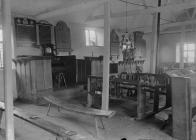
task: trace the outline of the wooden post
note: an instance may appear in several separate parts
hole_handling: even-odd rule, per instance
[[[102,93],[102,110],[108,110],[109,108],[109,71],[110,55],[110,9],[111,11],[110,6],[110,0],[108,0],[108,1],[104,3],[104,51],[103,68],[103,84],[102,88],[103,86]]]
[[[160,12],[158,13],[154,13],[153,15],[152,34],[152,41],[153,45],[152,43],[151,56],[151,73],[157,73],[157,69],[159,60],[159,46],[158,41],[159,43],[160,29]],[[158,0],[158,7],[162,6],[161,5],[161,0]]]
[[[192,124],[192,117],[191,98],[191,86],[190,88],[191,82],[189,78],[177,77],[173,77],[172,80],[172,112],[173,122],[172,126],[173,132],[173,137],[180,140],[191,140]]]
[[[184,67],[184,51],[185,37],[185,26],[183,26],[182,29],[181,36],[180,49],[180,68],[183,69]]]
[[[3,56],[4,64],[4,81],[5,107],[6,128],[6,140],[14,140],[14,127],[13,108],[13,99],[12,80],[12,59],[11,34],[11,13],[10,0],[2,0],[2,8],[3,32],[3,52],[4,58]]]
[[[150,65],[151,65],[150,69],[151,73],[155,73],[156,65],[157,61],[156,63],[157,60],[156,59],[157,45],[157,26],[156,25],[158,20],[157,19],[158,15],[159,14],[155,13],[153,15],[152,33],[152,44],[151,53],[151,57],[150,62],[151,60]]]

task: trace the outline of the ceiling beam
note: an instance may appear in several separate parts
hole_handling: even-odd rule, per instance
[[[127,16],[142,15],[152,14],[156,12],[160,12],[160,13],[164,12],[179,11],[186,9],[193,8],[195,8],[196,6],[196,2],[195,0],[191,0],[191,1],[179,3],[177,4],[173,4],[159,7],[155,8],[142,9],[136,10],[132,10],[127,12]],[[126,15],[126,12],[121,12],[119,13],[113,13],[111,16],[111,18],[118,18]],[[103,19],[103,15],[97,15],[99,16],[95,16],[88,20],[90,21],[95,20],[99,20]]]
[[[69,7],[56,9],[57,10],[53,10],[43,13],[42,13],[36,16],[37,19],[45,19],[57,16],[64,15],[68,14],[69,13],[80,11],[86,9],[91,8],[107,1],[108,0],[93,0],[89,1],[81,1],[77,3],[79,4],[74,4],[74,5]]]
[[[173,27],[180,27],[190,25],[196,25],[196,20],[191,20],[182,22],[169,23],[161,24],[160,27],[161,31],[162,30]],[[129,31],[146,30],[144,31],[148,33],[152,31],[152,26],[145,26],[141,27],[134,27],[129,29]]]

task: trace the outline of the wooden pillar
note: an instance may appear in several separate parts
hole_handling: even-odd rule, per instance
[[[103,84],[102,88],[103,86],[102,92],[103,90],[102,95],[102,110],[108,110],[109,108],[109,71],[110,55],[110,0],[107,0],[109,1],[105,2],[104,7],[104,51],[103,68]]]
[[[151,73],[157,73],[157,68],[159,60],[159,44],[160,28],[160,16],[161,16],[160,12],[158,13],[154,13],[153,16],[152,32],[152,42],[151,57]],[[161,0],[158,0],[158,7],[162,6],[161,5]]]
[[[185,37],[185,26],[182,27],[181,35],[180,48],[180,68],[183,69],[184,69],[184,51]]]
[[[191,140],[192,124],[192,117],[191,98],[191,81],[189,78],[177,77],[173,77],[172,80],[172,117],[173,122],[172,127],[173,137],[179,140]]]
[[[152,32],[152,45],[151,50],[150,65],[150,71],[151,73],[155,73],[157,60],[156,59],[157,45],[158,41],[157,43],[157,26],[156,26],[158,19],[157,21],[158,14],[156,13],[154,13],[153,16]]]
[[[6,140],[14,140],[14,127],[13,108],[13,99],[12,80],[12,59],[11,34],[11,13],[10,0],[2,0],[2,11],[3,29],[3,52],[4,58],[3,56],[4,64],[4,81],[5,107],[6,128]]]

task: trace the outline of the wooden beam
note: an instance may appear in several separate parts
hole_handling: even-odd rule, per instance
[[[10,0],[2,0],[2,9],[3,33],[3,50],[4,74],[4,89],[5,105],[6,109],[5,113],[6,123],[6,140],[14,140],[14,128],[13,109],[13,99],[12,80],[12,56],[11,31],[11,13]]]
[[[104,51],[103,68],[103,83],[102,88],[103,86],[102,92],[103,90],[102,95],[102,110],[108,110],[109,108],[109,77],[110,73],[109,72],[110,56],[110,10],[111,12],[110,5],[110,0],[106,1],[108,2],[105,2],[104,7]]]
[[[161,35],[166,34],[179,34],[183,31],[181,30],[176,30],[172,31],[164,31],[160,32]],[[196,30],[190,29],[185,29],[185,33],[190,32],[196,33]]]
[[[151,57],[150,61],[151,59],[150,64],[150,69],[151,73],[155,73],[157,60],[156,59],[157,45],[158,41],[157,43],[157,27],[158,15],[157,13],[153,15],[153,19],[152,32],[152,43],[151,47],[152,45],[151,50]]]
[[[160,25],[160,29],[163,30],[167,28],[174,27],[178,27],[179,26],[180,27],[189,25],[193,25],[196,24],[196,20],[187,20],[189,21],[177,22],[169,23],[165,23]],[[144,33],[148,33],[152,32],[152,26],[143,26],[141,27],[135,27],[128,29],[131,31],[141,30],[145,30],[146,32]]]
[[[155,73],[158,73],[158,69],[159,59],[159,45],[160,31],[160,24],[161,14],[162,13],[158,12],[157,21],[157,26],[156,24],[157,28],[157,42],[156,46],[157,44],[156,49],[156,66]],[[158,7],[161,7],[162,0],[158,0]],[[154,102],[155,106],[156,106],[156,105]],[[156,102],[158,103],[157,100]],[[154,110],[157,111],[159,110]]]
[[[66,8],[62,8],[54,10],[40,14],[35,17],[38,19],[44,19],[51,18],[56,16],[65,15],[69,13],[80,11],[86,9],[91,8],[95,6],[95,7],[100,4],[105,2],[106,1],[108,0],[92,0],[94,1],[83,2],[77,3],[79,4],[73,4],[75,5]]]
[[[196,3],[195,0],[190,0],[192,1],[179,3],[175,4],[172,4],[168,5],[155,8],[142,9],[136,10],[132,10],[127,12],[127,16],[142,15],[149,15],[151,14],[160,12],[161,13],[173,11],[180,11],[185,9],[194,8],[196,7]],[[121,12],[117,13],[113,13],[111,16],[111,18],[118,18],[122,17],[126,15],[126,12]],[[88,21],[96,20],[100,20],[104,18],[104,15],[98,15],[93,17]]]

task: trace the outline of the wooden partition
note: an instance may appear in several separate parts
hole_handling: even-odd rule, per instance
[[[137,119],[140,120],[153,115],[171,106],[171,86],[170,77],[166,75],[150,74],[145,73],[139,74],[140,73],[130,74],[122,73],[121,75],[115,76],[110,76],[109,89],[109,98],[113,100],[117,99],[118,100],[128,100],[137,101]],[[96,101],[99,100],[100,95],[102,95],[102,86],[103,78],[98,76],[89,76],[88,81],[88,106],[94,105],[95,106],[99,107],[99,102],[97,105]],[[148,100],[147,95],[148,93],[152,94],[152,99],[154,100],[153,105],[150,110],[147,106],[148,102],[145,102]],[[159,97],[161,96],[165,96],[165,101],[164,105],[160,105]]]
[[[43,93],[47,93],[53,91],[52,80],[52,76],[51,61],[49,57],[33,56],[27,56],[25,57],[21,57],[14,60],[16,67],[16,72],[17,86],[18,98],[27,100],[37,103],[39,102],[39,98]]]
[[[173,137],[180,140],[191,140],[192,122],[192,116],[191,97],[191,81],[189,78],[177,77],[173,77],[172,80],[172,113],[173,125],[172,123],[173,131]]]

